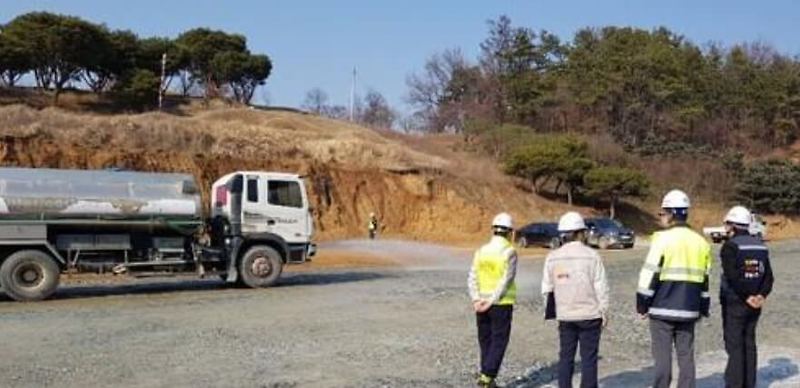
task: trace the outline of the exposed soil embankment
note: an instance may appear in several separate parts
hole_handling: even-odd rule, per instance
[[[103,169],[111,167],[143,171],[185,172],[195,175],[207,198],[209,185],[221,175],[236,170],[264,170],[294,172],[306,176],[319,236],[322,240],[365,235],[367,218],[370,212],[376,212],[382,221],[384,235],[440,241],[462,241],[480,235],[493,214],[499,211],[509,211],[520,219],[530,220],[554,218],[563,207],[556,203],[538,199],[517,188],[497,171],[495,176],[466,177],[459,173],[462,166],[440,156],[411,149],[407,144],[361,127],[306,115],[282,112],[264,112],[245,109],[210,110],[187,116],[179,116],[155,113],[111,116],[73,113],[54,109],[36,110],[21,106],[0,107],[0,166]]]
[[[536,221],[554,220],[568,208],[565,203],[536,196],[521,188],[525,185],[503,175],[493,161],[471,153],[453,150],[458,139],[438,136],[415,137],[381,133],[345,122],[288,112],[270,112],[238,108],[212,108],[187,112],[182,115],[151,113],[131,115],[102,115],[94,113],[78,113],[50,108],[39,110],[20,105],[0,107],[0,166],[104,169],[110,167],[142,171],[186,172],[195,175],[206,199],[211,182],[229,172],[239,170],[261,170],[291,172],[306,176],[319,238],[325,240],[365,236],[368,214],[375,211],[381,221],[383,236],[445,242],[473,241],[485,234],[487,224],[495,213],[508,210],[520,224]],[[651,210],[626,205],[622,211],[624,221],[642,233],[655,227]],[[725,211],[723,204],[715,203],[700,207],[693,212],[693,226],[717,225]],[[797,235],[798,225],[789,218],[770,218],[769,238],[783,238]],[[580,210],[585,214],[597,213],[587,208]]]

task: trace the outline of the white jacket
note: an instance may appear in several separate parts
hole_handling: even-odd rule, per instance
[[[581,242],[570,242],[553,251],[547,256],[544,266],[542,282],[542,293],[547,301],[547,293],[553,292],[556,306],[556,319],[560,321],[576,321],[597,319],[603,317],[608,309],[609,301],[609,290],[602,260],[598,253]]]

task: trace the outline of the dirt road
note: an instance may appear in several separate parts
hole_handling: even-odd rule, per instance
[[[466,299],[465,280],[470,251],[408,242],[374,242],[352,241],[323,245],[320,249],[358,257],[370,257],[369,265],[325,269],[324,263],[316,263],[312,270],[288,271],[278,287],[261,290],[228,288],[217,280],[129,280],[120,285],[84,284],[63,287],[54,300],[23,305],[0,296],[0,387],[419,387],[471,387],[477,356],[474,320]],[[633,293],[643,250],[605,253],[613,294],[611,324],[601,343],[603,387],[646,386],[649,379],[649,344],[647,326],[633,315]],[[799,242],[785,242],[772,244],[777,283],[760,326],[762,386],[784,387],[800,385],[800,289]],[[551,385],[555,374],[551,365],[557,360],[556,326],[542,321],[542,304],[537,295],[542,259],[528,255],[521,260],[519,280],[520,302],[515,312],[512,338],[500,380],[508,387],[535,387]],[[718,304],[709,320],[701,321],[697,336],[699,387],[720,387],[724,358]]]

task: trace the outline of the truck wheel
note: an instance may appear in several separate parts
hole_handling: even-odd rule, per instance
[[[609,239],[606,237],[601,237],[598,242],[598,245],[601,250],[607,250],[610,246],[611,245]]]
[[[274,249],[268,246],[254,246],[247,250],[240,262],[239,273],[241,281],[247,286],[253,288],[267,287],[273,285],[278,279],[282,271],[283,263],[280,254]]]
[[[555,237],[553,238],[552,238],[549,244],[549,248],[553,250],[554,250],[560,247],[561,243],[561,241],[559,238]]]
[[[0,265],[0,284],[7,295],[18,301],[33,301],[45,299],[54,293],[59,283],[60,268],[50,255],[38,250],[22,250],[11,255]]]

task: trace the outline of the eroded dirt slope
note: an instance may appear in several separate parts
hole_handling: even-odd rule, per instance
[[[562,204],[532,197],[491,167],[478,174],[464,174],[465,162],[429,151],[417,151],[404,142],[355,125],[296,113],[259,111],[246,109],[213,109],[184,116],[155,113],[132,115],[103,115],[70,112],[54,109],[37,110],[19,105],[0,107],[0,165],[11,166],[97,169],[113,167],[136,170],[188,172],[197,177],[206,194],[211,181],[232,170],[270,170],[296,172],[307,176],[320,239],[332,239],[364,235],[367,215],[374,210],[385,224],[384,235],[439,241],[464,241],[481,234],[491,216],[502,209],[523,220],[551,219],[564,209]]]

